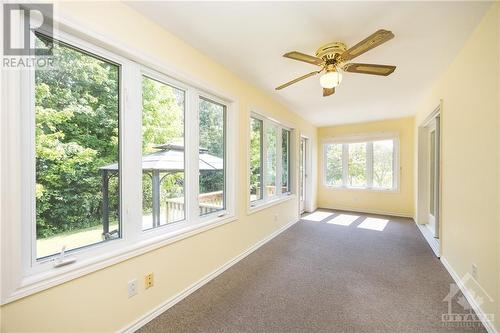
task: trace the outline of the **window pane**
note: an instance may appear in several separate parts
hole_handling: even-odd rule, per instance
[[[290,192],[290,171],[289,173],[290,167],[290,131],[282,129],[282,193],[286,193]]]
[[[326,181],[327,185],[332,186],[341,186],[343,182],[342,154],[342,144],[327,144],[326,147]]]
[[[64,245],[69,250],[113,239],[120,238],[119,195],[119,66],[65,44],[54,42],[53,53],[57,67],[53,70],[35,70],[35,81],[36,209],[36,257],[41,258],[59,253]],[[50,39],[37,34],[36,45],[51,43]]]
[[[226,107],[218,103],[202,98],[200,99],[199,114],[199,167],[200,171],[199,182],[199,207],[200,215],[208,214],[217,211],[225,209],[225,141],[225,135]]]
[[[262,187],[262,140],[263,124],[262,120],[251,118],[250,149],[250,201],[254,201],[262,199],[263,188]]]
[[[373,187],[378,188],[391,189],[393,186],[393,140],[384,140],[380,141],[373,141]]]
[[[266,163],[267,170],[266,171],[266,178],[265,182],[266,186],[266,192],[268,197],[276,196],[276,176],[277,154],[277,134],[278,130],[276,125],[269,124],[267,127],[265,135],[266,135],[266,140],[265,142],[267,150]]]
[[[142,184],[143,198],[143,212],[142,229],[145,230],[185,219],[184,172],[184,126],[185,92],[174,87],[144,76],[142,82],[142,164],[143,180]]]
[[[362,143],[352,143],[348,145],[349,153],[348,176],[349,186],[356,187],[364,187],[367,185],[366,182],[366,143],[364,142]]]

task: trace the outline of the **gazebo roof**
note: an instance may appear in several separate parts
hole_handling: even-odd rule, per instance
[[[183,143],[170,143],[155,146],[154,148],[159,150],[159,151],[143,156],[142,161],[142,170],[150,171],[154,170],[175,172],[184,170],[184,147]],[[199,148],[199,171],[211,171],[222,170],[224,166],[224,160],[214,155],[208,154],[208,150],[204,148]],[[100,170],[113,171],[118,171],[118,163],[113,163],[100,168]]]

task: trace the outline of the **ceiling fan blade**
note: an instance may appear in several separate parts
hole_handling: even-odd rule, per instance
[[[381,29],[376,32],[360,42],[347,50],[340,56],[344,61],[348,61],[386,42],[394,37],[394,34],[390,31]]]
[[[335,88],[323,88],[323,97],[329,96],[335,93]]]
[[[394,72],[397,66],[387,65],[371,64],[355,63],[351,63],[344,66],[343,70],[347,72],[367,74],[385,76],[387,76]]]
[[[276,90],[280,90],[289,86],[295,83],[312,76],[317,74],[321,72],[321,70],[319,71],[315,71],[302,76],[290,81],[275,88]]]
[[[314,64],[320,66],[325,62],[321,59],[310,55],[295,51],[294,51],[286,53],[282,56],[288,58],[295,60],[302,61],[307,63]]]

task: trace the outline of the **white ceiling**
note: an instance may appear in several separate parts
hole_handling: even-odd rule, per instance
[[[246,80],[261,88],[317,126],[323,126],[400,117],[412,115],[419,102],[437,78],[452,60],[480,20],[491,3],[483,2],[213,2],[163,2],[154,1],[128,3],[134,8]],[[393,31],[396,38],[360,56],[352,61],[397,65],[396,71],[387,77],[345,73],[344,79],[333,96],[323,97],[318,77],[312,77],[278,92],[273,89],[278,85],[314,70],[316,66],[283,58],[281,54],[294,50],[314,55],[317,48],[323,44],[333,41],[342,41],[351,46],[381,28]]]

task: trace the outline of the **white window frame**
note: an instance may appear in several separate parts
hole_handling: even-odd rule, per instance
[[[287,179],[288,191],[281,194],[286,195],[290,195],[292,192],[292,185],[291,178],[292,180],[291,165],[291,160],[292,134],[292,130],[291,130],[286,127],[282,127],[281,130],[281,136],[280,141],[281,139],[280,147],[278,148],[281,152],[281,153],[283,152],[282,148],[283,134],[284,130],[289,132],[288,145],[287,149],[288,153],[288,172]],[[281,184],[280,185],[280,191],[282,191],[283,185],[282,178],[281,176],[280,180]],[[282,154],[281,155],[281,164],[283,160],[283,158]],[[281,170],[283,173],[283,166],[281,166]]]
[[[290,199],[295,196],[294,175],[295,166],[292,162],[294,159],[294,146],[295,130],[291,127],[255,111],[250,112],[247,140],[248,144],[247,154],[248,186],[247,190],[248,200],[248,204],[247,211],[249,214],[263,209],[286,200]],[[253,118],[258,119],[262,121],[262,129],[263,133],[261,143],[261,153],[262,158],[261,165],[262,198],[258,200],[250,201],[250,157],[251,119]],[[267,166],[267,144],[266,131],[270,125],[277,127],[276,154],[276,173],[275,177],[276,195],[269,197],[265,188],[266,184]],[[282,193],[282,130],[290,131],[289,160],[289,191]]]
[[[228,94],[206,84],[201,85],[198,78],[186,76],[162,61],[125,47],[120,43],[72,23],[64,22],[54,32],[54,38],[120,65],[119,155],[120,181],[121,238],[91,245],[68,252],[63,259],[71,264],[58,267],[53,266],[57,256],[36,260],[35,186],[34,115],[34,70],[2,71],[2,91],[1,138],[3,143],[1,153],[2,204],[1,218],[1,304],[5,304],[136,256],[207,230],[236,220],[236,172],[237,168],[236,145],[238,118],[238,101]],[[142,231],[142,75],[149,76],[186,91],[185,125],[185,150],[185,175],[186,217],[184,221]],[[201,96],[226,106],[225,143],[225,210],[202,216],[198,214],[198,174],[199,170],[198,141],[198,101]]]
[[[370,134],[364,134],[326,138],[322,142],[322,149],[321,160],[322,182],[323,186],[334,189],[364,190],[371,191],[394,192],[399,192],[400,181],[399,177],[400,169],[400,150],[399,137],[398,133],[372,133]],[[373,142],[382,140],[393,140],[393,181],[392,188],[373,187]],[[348,180],[349,144],[355,143],[366,143],[366,170],[365,168],[367,182],[366,186],[361,187],[357,186],[349,186]],[[327,180],[327,147],[332,144],[342,144],[342,185],[335,185],[329,184]]]

